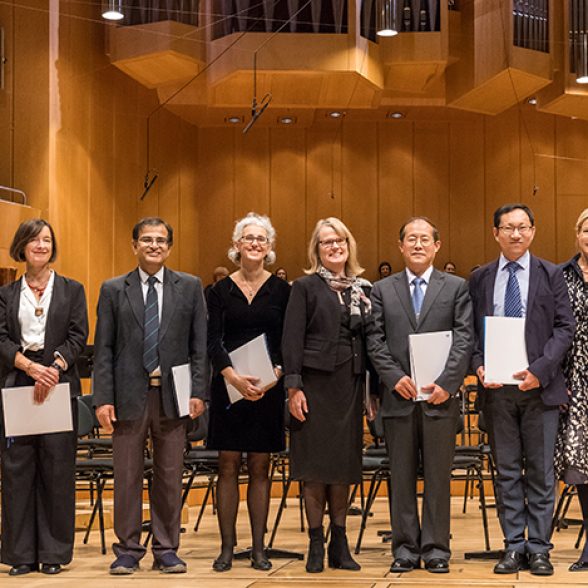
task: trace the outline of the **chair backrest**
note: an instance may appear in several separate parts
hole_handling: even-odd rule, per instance
[[[207,438],[208,430],[208,425],[209,419],[208,410],[205,410],[205,412],[197,418],[192,420],[188,428],[187,433],[187,439],[190,443],[195,442],[201,441]]]
[[[94,428],[94,422],[92,413],[86,404],[83,400],[83,397],[77,397],[77,408],[78,418],[77,433],[78,437],[82,437],[90,435]]]
[[[95,430],[100,428],[100,424],[96,416],[95,411],[93,404],[93,394],[89,394],[78,397],[88,408],[93,419],[94,426]]]

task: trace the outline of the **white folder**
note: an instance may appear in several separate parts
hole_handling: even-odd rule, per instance
[[[277,380],[268,350],[266,338],[265,334],[262,334],[229,353],[233,368],[238,374],[255,376],[261,380],[255,385],[262,389],[275,384]],[[242,394],[233,386],[229,384],[225,381],[228,394],[231,404],[243,399]]]
[[[484,357],[485,383],[510,384],[518,385],[520,381],[513,378],[513,374],[528,369],[528,361],[525,338],[525,319],[514,317],[502,317],[486,316],[485,320],[484,337]]]
[[[439,331],[433,332],[413,334],[409,334],[409,345],[411,368],[411,376],[416,385],[417,393],[416,401],[421,401],[426,400],[431,393],[422,391],[422,387],[432,384],[442,373],[445,368],[452,344],[452,331]]]
[[[70,395],[70,383],[60,383],[51,389],[45,401],[41,404],[35,404],[34,399],[34,386],[2,388],[2,399],[4,415],[5,436],[11,437],[69,431],[73,431],[73,424]]]
[[[187,363],[177,366],[172,366],[172,375],[177,406],[179,417],[184,417],[189,415],[190,401],[192,390],[192,382],[191,365]]]

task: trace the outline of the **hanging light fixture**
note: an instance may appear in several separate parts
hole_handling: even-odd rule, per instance
[[[588,33],[582,32],[578,36],[578,41],[576,67],[576,82],[580,84],[588,84]]]
[[[398,17],[397,4],[397,0],[376,0],[376,32],[378,36],[387,37],[391,37],[397,35],[400,30],[401,24],[400,20]]]
[[[103,2],[103,6],[102,17],[107,20],[116,21],[123,19],[124,15],[122,11],[122,0],[108,0]]]

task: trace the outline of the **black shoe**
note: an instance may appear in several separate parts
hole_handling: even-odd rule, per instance
[[[272,563],[267,557],[263,556],[260,558],[256,558],[252,556],[251,559],[251,568],[262,571],[269,571],[272,567]]]
[[[20,564],[12,566],[9,572],[9,576],[17,576],[24,575],[29,573],[38,571],[38,566],[35,562],[34,564]]]
[[[328,547],[328,564],[330,568],[358,571],[362,568],[352,557],[349,548],[346,533],[346,528],[333,524],[331,526],[331,540]]]
[[[449,564],[448,560],[441,558],[433,558],[425,563],[425,569],[432,573],[449,573]]]
[[[226,561],[219,556],[218,558],[214,560],[212,565],[212,569],[217,572],[225,572],[231,570],[232,566],[232,560]]]
[[[507,550],[494,568],[494,573],[499,574],[512,574],[524,569],[528,569],[527,561],[525,555],[512,550]]]
[[[392,563],[390,567],[390,572],[397,573],[402,573],[409,572],[420,567],[419,561],[413,562],[410,560],[403,558],[395,558]]]
[[[49,575],[54,575],[59,574],[62,570],[61,565],[59,564],[53,564],[45,563],[41,565],[41,573]]]
[[[529,565],[531,574],[541,576],[548,576],[553,575],[554,569],[549,559],[549,554],[545,553],[538,553],[529,555]]]
[[[185,562],[178,557],[176,553],[172,552],[167,552],[155,558],[153,564],[153,569],[158,569],[163,573],[173,574],[180,573],[187,573],[187,566]]]
[[[324,535],[323,526],[315,528],[309,528],[309,536],[310,540],[306,564],[306,571],[309,573],[319,573],[323,571],[324,567],[324,557],[325,553],[324,542]]]
[[[114,562],[111,565],[108,572],[112,575],[128,575],[132,574],[137,570],[139,566],[138,562],[135,558],[127,554],[123,554],[118,556]]]
[[[569,570],[569,571],[574,572],[588,571],[588,561],[586,561],[578,560],[570,565]]]

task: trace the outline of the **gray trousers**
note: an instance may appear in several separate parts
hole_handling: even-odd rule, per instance
[[[176,552],[179,546],[183,458],[186,430],[185,420],[166,418],[161,408],[160,388],[149,388],[144,414],[141,419],[130,421],[119,421],[115,423],[113,437],[114,473],[114,528],[118,541],[112,546],[116,555],[128,554],[138,560],[144,556],[146,549],[141,543],[145,443],[149,434],[152,441],[154,466],[150,502],[151,522],[153,535],[152,550],[156,558],[167,552]]]
[[[392,546],[394,558],[407,559],[415,563],[422,559],[426,562],[436,558],[450,559],[450,484],[451,468],[454,454],[458,411],[458,404],[452,399],[453,405],[445,417],[432,417],[425,414],[422,402],[415,403],[414,410],[407,416],[387,417],[383,419],[386,444],[390,462],[391,478]],[[424,490],[422,516],[419,521],[417,497],[417,479],[420,470],[424,477]]]
[[[546,407],[541,400],[540,389],[523,392],[514,386],[505,386],[500,389],[485,391],[484,411],[487,419],[492,449],[497,469],[496,487],[498,512],[506,549],[524,553],[548,553],[551,548],[550,536],[555,497],[554,451],[559,419],[558,407]]]

